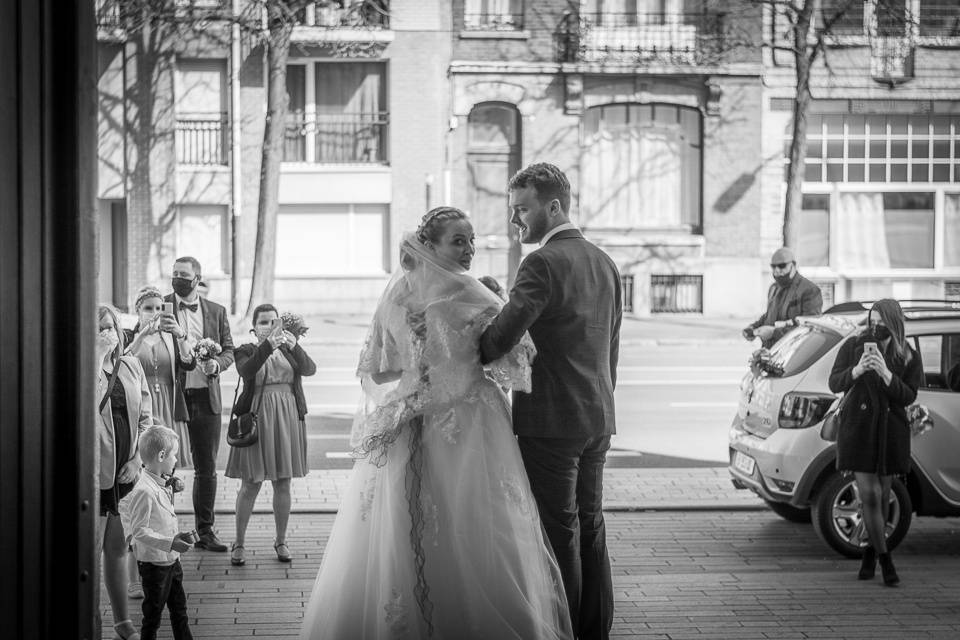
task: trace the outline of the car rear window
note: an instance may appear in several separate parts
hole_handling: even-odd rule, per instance
[[[841,340],[842,336],[830,330],[814,325],[802,325],[789,333],[771,349],[770,361],[783,377],[799,374],[804,371],[831,349]]]

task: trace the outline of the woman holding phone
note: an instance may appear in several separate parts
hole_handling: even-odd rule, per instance
[[[864,330],[841,347],[829,378],[829,388],[835,393],[846,392],[837,439],[837,469],[853,472],[862,504],[862,515],[870,543],[864,550],[859,578],[864,580],[873,578],[878,557],[885,586],[895,586],[899,579],[886,544],[885,524],[893,476],[906,474],[910,467],[910,434],[906,408],[915,401],[923,377],[920,359],[905,339],[903,312],[898,302],[890,298],[876,301],[870,310]]]
[[[292,559],[285,539],[291,504],[290,489],[291,478],[305,476],[307,472],[307,442],[305,424],[306,404],[302,386],[302,377],[315,374],[316,365],[298,343],[298,337],[283,328],[276,308],[270,304],[261,304],[253,312],[253,332],[259,342],[242,345],[235,350],[237,370],[243,381],[243,389],[234,411],[239,415],[251,411],[257,414],[259,436],[256,443],[248,447],[230,449],[225,476],[242,479],[236,503],[236,538],[231,548],[231,564],[238,566],[245,564],[245,534],[256,498],[265,479],[271,480],[273,488],[273,504],[276,532],[274,547],[279,562],[288,562]]]
[[[139,320],[132,331],[125,331],[128,342],[126,352],[138,358],[146,375],[153,403],[153,413],[155,421],[174,430],[180,438],[180,450],[178,457],[178,468],[192,467],[187,426],[187,410],[181,393],[176,393],[177,381],[176,370],[190,371],[196,367],[196,360],[193,354],[193,341],[184,332],[183,339],[177,337],[176,321],[172,314],[172,304],[163,302],[163,295],[156,287],[146,286],[139,291],[135,300],[135,308]],[[169,307],[164,314],[164,304]]]

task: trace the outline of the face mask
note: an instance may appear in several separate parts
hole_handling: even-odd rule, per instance
[[[783,287],[787,286],[791,283],[792,279],[792,275],[773,275],[775,281],[778,285]]]
[[[188,297],[194,291],[194,279],[190,279],[179,277],[175,277],[171,279],[171,285],[175,293],[182,298]]]
[[[112,351],[117,347],[119,343],[119,339],[115,331],[110,329],[105,329],[99,333],[99,337],[105,342],[108,347],[108,350]]]
[[[891,334],[889,330],[886,326],[876,325],[872,327],[873,337],[878,341],[883,341],[891,337]]]

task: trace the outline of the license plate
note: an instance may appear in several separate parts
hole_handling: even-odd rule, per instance
[[[733,463],[735,468],[747,475],[752,475],[755,467],[755,460],[749,456],[739,451],[736,451]]]

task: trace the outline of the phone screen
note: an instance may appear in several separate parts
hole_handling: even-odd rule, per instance
[[[166,314],[172,314],[173,312],[173,303],[169,302],[164,302],[162,305],[162,312]]]

